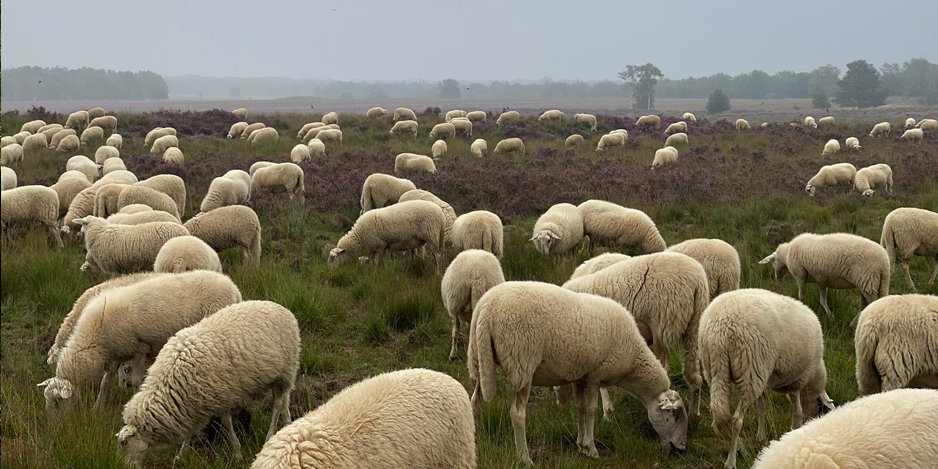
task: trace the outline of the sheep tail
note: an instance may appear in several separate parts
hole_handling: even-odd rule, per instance
[[[880,374],[876,368],[874,359],[878,345],[877,335],[861,322],[857,327],[856,336],[856,377],[860,394],[865,395],[877,393],[881,391],[882,384]]]
[[[250,260],[254,265],[258,265],[260,261],[261,253],[261,246],[262,238],[259,225],[255,236],[252,240],[250,248]]]
[[[495,356],[494,343],[491,337],[488,321],[480,321],[477,316],[481,311],[474,311],[471,332],[469,366],[470,375],[479,383],[483,401],[490,402],[494,397],[497,391]]]
[[[297,181],[294,190],[294,195],[303,194],[305,193],[304,173],[300,172],[297,176]]]
[[[366,212],[372,209],[374,206],[371,195],[372,190],[370,185],[366,184],[363,188],[360,202],[362,210],[362,213]]]
[[[891,273],[894,269],[895,265],[896,247],[895,234],[890,223],[886,223],[883,228],[883,231],[881,237],[881,246],[886,250],[889,261],[889,267]]]
[[[709,351],[708,369],[706,374],[709,378],[710,386],[711,411],[714,429],[718,431],[727,431],[731,426],[731,396],[732,392],[731,387],[732,379],[731,358],[724,348],[717,351]]]

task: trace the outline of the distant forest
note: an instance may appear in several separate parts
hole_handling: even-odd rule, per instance
[[[113,100],[132,100],[169,99],[169,89],[163,77],[153,72],[145,71],[135,72],[106,70],[87,68],[74,69],[60,68],[21,67],[2,71],[3,78],[0,90],[3,100],[16,101],[55,100],[86,100],[90,99]]]

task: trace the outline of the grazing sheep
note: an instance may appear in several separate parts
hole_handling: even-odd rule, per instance
[[[855,167],[849,163],[839,163],[837,164],[823,166],[814,177],[809,180],[806,185],[805,190],[811,197],[815,197],[818,189],[831,186],[844,185],[853,186],[857,171]]]
[[[46,227],[50,236],[55,242],[58,247],[63,247],[57,224],[59,213],[59,201],[58,194],[52,189],[44,186],[34,185],[28,185],[1,191],[2,201],[0,208],[0,226],[3,232],[3,239],[10,239],[7,230],[12,225],[23,225],[40,224]]]
[[[60,131],[64,130],[64,126],[60,124],[49,124],[39,129],[38,133],[44,134],[44,135],[49,143],[49,148],[54,148],[51,144],[53,138],[55,134],[59,133]]]
[[[471,249],[459,253],[447,268],[441,282],[441,287],[443,303],[452,321],[452,344],[449,360],[456,360],[458,356],[458,347],[461,323],[471,324],[473,312],[478,302],[489,289],[505,282],[500,261],[492,254],[483,250]]]
[[[399,174],[404,173],[423,172],[436,173],[436,168],[433,159],[427,156],[410,153],[402,153],[396,156],[395,160],[394,173]]]
[[[456,132],[455,126],[451,123],[441,123],[434,126],[429,134],[430,138],[433,139],[439,138],[443,139],[448,138],[455,138]]]
[[[94,141],[104,140],[104,132],[101,127],[93,126],[89,126],[81,133],[80,142],[83,144],[89,144]]]
[[[891,131],[891,124],[888,122],[882,122],[875,125],[869,135],[871,137],[876,137],[884,134],[888,136]]]
[[[304,172],[299,166],[293,163],[281,163],[261,168],[253,172],[251,187],[251,193],[255,193],[263,187],[283,187],[291,200],[297,195],[303,195],[305,191],[304,178]]]
[[[652,170],[655,170],[665,165],[677,162],[679,157],[678,150],[672,146],[667,146],[656,151],[652,165]]]
[[[59,202],[58,216],[60,217],[66,214],[72,202],[78,193],[90,187],[91,183],[85,178],[83,174],[76,172],[79,177],[75,178],[66,178],[49,187],[57,194]]]
[[[316,128],[324,127],[327,125],[320,122],[313,122],[305,124],[298,132],[296,137],[300,138],[304,137],[311,129]]]
[[[185,156],[181,150],[177,147],[170,147],[165,150],[162,157],[163,162],[172,164],[181,165],[185,162]]]
[[[443,212],[446,222],[444,230],[444,242],[446,247],[452,244],[452,227],[457,217],[455,211],[451,205],[429,192],[424,190],[414,189],[406,192],[400,196],[399,202],[403,202],[413,200],[424,200],[434,203],[440,207]]]
[[[0,174],[2,174],[2,184],[0,184],[0,190],[4,191],[16,188],[18,183],[17,176],[14,170],[3,165],[0,169]]]
[[[816,126],[819,127],[828,127],[833,126],[835,122],[835,118],[831,116],[827,116],[818,120]]]
[[[118,123],[118,119],[114,116],[100,116],[92,119],[88,126],[92,127],[97,126],[112,132],[116,130]]]
[[[456,118],[463,118],[467,116],[467,112],[462,110],[450,110],[445,114],[444,118],[445,122],[450,122]]]
[[[299,163],[306,160],[310,160],[310,151],[308,146],[304,144],[297,144],[292,148],[290,155],[290,160],[294,163]]]
[[[566,254],[582,243],[584,235],[584,223],[582,214],[576,206],[566,203],[552,205],[545,213],[539,217],[534,226],[532,236],[529,240],[533,243],[537,251],[544,255],[557,254]]]
[[[518,122],[521,120],[520,112],[519,114],[517,111],[506,111],[499,115],[496,121],[496,124],[504,124]]]
[[[804,125],[805,127],[814,128],[818,128],[818,125],[814,118],[810,116],[806,116],[804,120]]]
[[[65,126],[66,127],[75,129],[85,125],[89,122],[90,118],[88,111],[77,111],[70,114],[67,119]]]
[[[414,183],[408,180],[380,173],[376,173],[367,177],[363,185],[361,196],[361,215],[373,209],[382,208],[397,203],[401,195],[409,191],[416,189]]]
[[[173,135],[165,135],[155,140],[152,145],[149,152],[154,155],[158,156],[162,156],[166,149],[173,147],[178,147],[179,142],[177,137]]]
[[[933,258],[937,261],[929,283],[933,283],[938,276],[938,213],[922,209],[907,207],[902,207],[894,210],[888,214],[884,221],[880,243],[886,251],[890,264],[890,270],[894,270],[897,249],[902,260],[902,266],[907,284],[913,293],[918,292],[910,274],[909,265],[913,256],[920,256]]]
[[[595,115],[589,114],[578,114],[580,113],[574,115],[574,121],[586,123],[590,125],[590,131],[597,131],[597,120]]]
[[[674,147],[675,145],[682,144],[686,145],[689,143],[687,134],[682,132],[681,132],[670,135],[666,140],[665,145],[667,147]]]
[[[83,218],[94,213],[96,193],[97,188],[94,185],[78,193],[72,201],[63,219],[63,224],[60,230],[62,233],[69,234],[74,229],[77,233],[80,228],[80,224],[74,221],[77,219]]]
[[[452,235],[454,249],[458,252],[471,249],[479,249],[490,252],[501,260],[503,252],[503,226],[499,217],[494,213],[480,210],[467,213],[458,217],[453,224]]]
[[[148,206],[154,210],[166,212],[174,216],[177,220],[181,219],[176,202],[173,198],[155,189],[140,184],[128,187],[120,191],[117,201],[117,211],[129,205],[140,204]]]
[[[738,119],[735,124],[737,131],[751,130],[750,124],[744,119]]]
[[[120,153],[118,149],[114,147],[108,146],[100,146],[95,152],[94,163],[101,165],[109,158],[120,158]]]
[[[21,127],[21,132],[27,132],[31,134],[37,133],[43,126],[47,125],[45,121],[39,120],[34,120],[24,123]]]
[[[462,384],[446,374],[423,369],[407,369],[383,374],[367,379],[347,388],[313,411],[284,428],[266,443],[252,465],[251,469],[302,469],[314,460],[318,469],[371,468],[438,468],[471,469],[476,467],[475,427],[469,398]]]
[[[467,113],[465,117],[471,122],[481,122],[483,123],[487,121],[487,113],[483,111],[472,111]]]
[[[245,108],[239,108],[232,111],[232,114],[239,119],[242,120],[246,119],[248,112]]]
[[[822,330],[818,319],[807,306],[791,298],[762,289],[742,289],[719,296],[707,307],[700,319],[698,340],[701,369],[710,387],[714,431],[731,433],[730,451],[725,464],[727,468],[735,468],[738,440],[748,408],[758,401],[759,419],[757,438],[764,442],[766,438],[765,427],[766,391],[770,389],[787,394],[792,404],[792,428],[797,429],[805,421],[815,417],[823,406],[833,410],[833,404],[825,390],[827,375],[823,357],[824,349]],[[738,388],[739,400],[735,413],[731,414],[732,388]]]
[[[592,274],[621,261],[632,258],[630,256],[618,253],[610,253],[601,254],[585,261],[576,268],[569,280],[572,280]]]
[[[64,153],[67,150],[62,150],[58,148],[61,141],[69,136],[76,136],[77,141],[77,132],[73,129],[64,128],[55,133],[50,141],[50,148],[55,148]]]
[[[156,222],[137,225],[112,225],[102,218],[90,216],[73,221],[81,225],[81,231],[85,238],[86,258],[80,270],[94,269],[110,273],[127,273],[150,269],[162,245],[173,237],[190,235],[188,231],[177,223]]]
[[[330,128],[325,126],[326,125],[321,125],[321,126],[308,129],[304,134],[302,139],[303,143],[307,144],[313,139],[318,137],[319,133],[327,130],[331,130]]]
[[[860,143],[858,138],[854,137],[848,137],[845,142],[845,148],[849,151],[859,151],[861,148]]]
[[[912,129],[906,130],[900,138],[904,140],[922,140],[924,137],[924,130],[920,129]]]
[[[446,155],[448,148],[446,142],[443,140],[438,140],[431,146],[431,153],[434,160]]]
[[[58,177],[58,182],[69,179],[84,179],[87,183],[88,179],[81,171],[73,170],[67,170]],[[90,188],[90,181],[89,186]]]
[[[564,143],[565,148],[569,148],[574,147],[580,145],[584,143],[584,137],[578,134],[574,134],[567,137]]]
[[[487,154],[488,150],[487,142],[483,139],[477,139],[470,145],[470,152],[473,156],[478,157],[482,157]]]
[[[406,108],[400,107],[395,110],[393,117],[393,121],[403,121],[405,120],[416,121],[417,119],[415,112],[413,110]]]
[[[622,135],[624,139],[628,140],[629,136],[628,131],[624,129],[616,129],[608,133],[611,134],[618,134]]]
[[[10,144],[1,148],[0,149],[0,163],[4,166],[9,166],[15,163],[22,161],[24,153],[23,148],[20,144]]]
[[[687,122],[697,123],[697,120],[694,114],[689,112],[685,112],[682,117],[683,120]]]
[[[22,145],[24,153],[32,153],[48,149],[48,142],[44,134],[36,134],[28,136],[23,142]],[[917,130],[921,133],[921,129],[913,129]]]
[[[688,419],[680,396],[670,388],[668,375],[646,346],[631,315],[620,305],[609,299],[569,291],[551,284],[532,282],[507,282],[490,289],[478,303],[472,318],[468,351],[469,376],[476,382],[471,401],[476,410],[480,410],[481,399],[487,402],[494,398],[497,390],[496,367],[501,368],[515,393],[510,413],[517,452],[523,464],[533,465],[528,450],[525,433],[526,409],[532,386],[556,386],[574,384],[577,394],[579,422],[577,444],[581,452],[592,458],[599,456],[593,440],[594,419],[601,386],[619,386],[641,400],[664,448],[685,449]]]
[[[153,266],[153,271],[159,273],[180,273],[197,270],[206,270],[222,273],[222,267],[217,253],[207,244],[199,238],[191,235],[175,237],[165,242],[160,249]]]
[[[448,123],[453,125],[457,133],[461,133],[467,137],[467,138],[471,138],[472,135],[473,125],[471,121],[464,117],[459,118],[455,118]]]
[[[857,289],[861,295],[861,302],[863,307],[876,300],[889,294],[890,264],[886,251],[883,247],[865,238],[851,234],[839,233],[820,235],[804,233],[787,243],[780,244],[774,253],[762,260],[759,264],[772,264],[777,281],[784,277],[787,268],[795,279],[798,286],[798,299],[803,302],[805,286],[808,282],[818,284],[820,288],[820,303],[829,317],[833,315],[827,303],[827,288],[840,289]]]
[[[97,189],[94,198],[94,209],[93,214],[97,217],[104,218],[119,211],[118,204],[118,200],[121,192],[131,186],[126,184],[108,184]]]
[[[116,133],[109,136],[106,141],[106,145],[117,149],[121,149],[123,143],[123,139],[121,135]]]
[[[239,138],[248,126],[249,124],[246,122],[241,121],[231,125],[228,133],[227,134],[226,138],[230,140]]]
[[[123,209],[117,213],[109,216],[105,219],[111,224],[116,225],[139,225],[147,223],[160,222],[165,222],[181,224],[179,220],[171,214],[163,211],[153,210],[148,207],[141,204],[133,204],[128,207],[134,207],[139,206],[146,207],[147,211],[132,213],[124,213]]]
[[[31,133],[26,131],[23,131],[13,135],[13,137],[15,140],[17,144],[22,145],[25,141],[25,139],[32,135]]]
[[[659,116],[655,115],[645,115],[636,120],[634,126],[635,127],[641,130],[650,127],[654,127],[655,130],[661,129],[660,128],[661,121]]]
[[[665,134],[670,136],[676,133],[680,133],[681,132],[686,133],[688,128],[686,122],[682,121],[678,121],[669,125],[665,130]]]
[[[414,120],[405,120],[401,121],[395,122],[390,131],[391,134],[401,134],[406,132],[409,133],[413,133],[416,140],[417,136],[418,123]]]
[[[269,127],[264,127],[266,128],[256,130],[249,136],[248,141],[253,145],[258,145],[275,144],[279,139],[279,134],[275,128]]]
[[[938,131],[938,120],[934,119],[923,119],[915,126],[923,131],[927,131],[932,132]]]
[[[520,138],[507,138],[498,142],[493,153],[497,155],[510,152],[520,152],[522,155],[527,153],[523,142]]]
[[[218,208],[209,212],[202,212],[187,221],[184,225],[191,235],[201,239],[218,252],[234,248],[242,248],[244,264],[258,263],[261,255],[262,229],[257,215],[251,208],[240,205],[234,205]]]
[[[905,124],[905,129],[915,128],[916,124],[916,119],[910,117],[906,119]]]
[[[700,263],[706,272],[711,300],[719,295],[740,288],[741,268],[738,252],[731,244],[719,239],[692,239],[670,246],[666,251],[675,252],[687,255]]]
[[[856,190],[866,197],[873,197],[876,188],[885,187],[886,192],[891,194],[893,190],[893,176],[891,168],[886,164],[877,164],[858,170],[854,179]]]
[[[609,243],[633,250],[640,254],[653,253],[664,251],[667,247],[654,222],[645,213],[638,210],[626,208],[609,202],[597,200],[589,200],[577,206],[584,218],[584,234],[589,237],[589,252],[591,257],[596,246],[605,243]]]
[[[103,175],[107,175],[116,171],[125,171],[127,170],[126,166],[121,158],[117,157],[111,157],[107,158],[101,166],[101,171]]]
[[[935,436],[938,432],[938,392],[931,390],[896,390],[859,399],[846,404],[828,414],[786,434],[762,451],[753,469],[871,468],[882,469],[932,469],[938,457],[938,447]]]
[[[14,144],[18,144],[15,138],[11,136],[5,136],[1,138],[0,139],[0,148],[10,145]]]
[[[338,116],[336,112],[329,112],[322,117],[321,122],[326,125],[333,124],[337,124],[338,122]]]
[[[373,107],[368,110],[366,114],[367,118],[380,118],[384,117],[390,113],[387,110],[381,107]]]
[[[307,149],[309,153],[311,159],[323,157],[326,155],[326,148],[324,142],[317,138],[313,138],[308,142]]]
[[[92,187],[99,187],[110,184],[136,184],[138,181],[135,175],[129,171],[123,170],[116,170],[105,175],[93,183]]]
[[[627,137],[618,133],[612,133],[601,136],[595,151],[598,153],[604,153],[608,148],[624,146],[627,140]]]
[[[839,141],[835,139],[830,139],[824,146],[822,153],[822,155],[829,155],[838,153],[841,149]]]
[[[66,135],[57,143],[56,150],[60,153],[69,153],[76,152],[80,149],[81,143],[80,139],[75,135]]]
[[[343,134],[341,130],[333,129],[326,129],[321,131],[316,134],[316,138],[325,143],[328,142],[335,142],[342,143],[343,139]]]
[[[106,111],[102,108],[100,107],[95,107],[87,111],[90,118],[93,118],[91,119],[102,117],[106,115]]]
[[[245,127],[240,136],[240,140],[247,140],[250,136],[252,134],[256,131],[267,127],[264,123],[253,123]]]
[[[178,215],[181,216],[185,214],[186,191],[185,184],[181,177],[171,174],[159,174],[139,182],[136,185],[151,188],[168,196],[175,202]],[[236,172],[242,174],[245,179],[249,177],[242,171],[229,171],[229,174]]]

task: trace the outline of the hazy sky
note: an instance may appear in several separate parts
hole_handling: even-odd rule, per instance
[[[26,65],[105,68],[119,70],[151,70],[167,76],[185,74],[220,76],[276,76],[362,80],[437,79],[613,79],[626,64],[654,63],[669,77],[703,76],[719,72],[734,74],[759,69],[772,73],[781,70],[807,71],[829,62],[842,67],[851,60],[864,58],[878,66],[919,56],[938,62],[938,0],[907,3],[877,0],[751,1],[631,1],[393,0],[294,1],[124,0],[6,0],[1,17],[6,45],[2,68]],[[44,12],[39,20],[23,20],[38,8]]]

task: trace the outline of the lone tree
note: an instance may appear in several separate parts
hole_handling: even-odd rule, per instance
[[[843,78],[837,81],[839,89],[837,93],[836,102],[842,106],[855,106],[859,108],[865,108],[883,105],[888,94],[888,90],[883,87],[880,79],[880,75],[876,68],[865,60],[858,60],[847,64],[847,71]]]
[[[445,99],[461,99],[461,89],[458,81],[450,78],[444,80],[438,84],[438,90],[440,98]]]
[[[812,100],[812,107],[815,109],[828,109],[830,106],[830,99],[821,87],[818,86],[813,89],[811,94]]]
[[[717,89],[710,94],[706,107],[708,114],[716,114],[727,111],[731,109],[729,97],[720,89]]]
[[[635,109],[652,109],[654,105],[654,89],[657,84],[659,79],[665,77],[660,69],[651,63],[643,65],[628,65],[626,71],[619,72],[618,76],[621,80],[625,81],[632,90],[632,94],[635,105]]]

